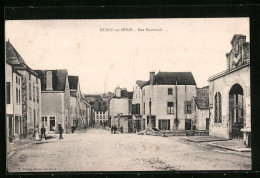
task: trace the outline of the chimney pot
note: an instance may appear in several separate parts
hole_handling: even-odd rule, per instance
[[[155,76],[155,72],[150,72],[150,85],[153,85]]]

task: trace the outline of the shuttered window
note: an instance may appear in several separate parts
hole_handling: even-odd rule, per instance
[[[136,104],[136,114],[139,114],[140,116],[140,104]]]
[[[6,102],[7,104],[11,104],[11,87],[10,82],[6,82]]]
[[[191,101],[185,101],[184,104],[185,108],[184,113],[187,114],[191,114]]]
[[[132,104],[132,114],[135,115],[136,113],[136,104]]]

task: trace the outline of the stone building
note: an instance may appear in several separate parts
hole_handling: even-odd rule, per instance
[[[6,90],[6,94],[5,92],[6,100],[6,137],[7,141],[12,142],[14,139],[19,138],[23,136],[23,131],[24,127],[23,126],[24,124],[22,118],[22,105],[21,86],[22,78],[21,80],[22,75],[17,71],[15,70],[13,65],[6,61],[5,68],[5,78],[6,84],[5,82]]]
[[[194,96],[194,110],[195,114],[194,116],[195,120],[194,125],[196,125],[196,130],[209,130],[210,119],[209,112],[209,87],[208,86],[201,88],[197,88],[197,93],[195,98]]]
[[[119,128],[122,126],[124,130],[124,132],[130,132],[132,128],[132,118],[131,114],[132,108],[132,102],[133,92],[129,92],[125,89],[118,86],[115,90],[115,95],[110,98],[109,103],[109,116],[111,119],[111,125],[113,125]]]
[[[143,100],[142,91],[141,87],[146,83],[147,83],[147,81],[137,80],[136,83],[136,85],[134,86],[132,102],[132,107],[133,125],[133,129],[138,132],[145,129],[144,124],[142,125],[143,106]]]
[[[36,70],[36,71],[41,79],[41,98],[42,118],[40,124],[40,126],[44,125],[47,132],[52,133],[58,133],[58,126],[60,123],[65,132],[68,132],[70,129],[70,92],[68,78],[68,72],[64,68],[59,70]]]
[[[193,76],[191,72],[160,72],[155,75],[155,72],[150,72],[150,80],[141,86],[142,92],[142,128],[145,129],[150,125],[149,127],[155,127],[161,130],[191,130],[194,123],[193,101],[193,97],[196,96],[196,83]],[[151,124],[149,121],[149,117],[151,114]]]
[[[22,136],[31,135],[33,135],[35,131],[36,127],[39,123],[40,122],[41,110],[41,81],[37,73],[28,66],[16,50],[9,41],[7,42],[6,43],[6,61],[8,61],[11,65],[12,63],[13,68],[21,74],[21,94],[22,100],[21,98],[22,108],[22,118],[20,122],[22,126],[21,127]]]
[[[250,43],[246,41],[246,36],[238,34],[235,34],[231,40],[231,44],[232,48],[230,52],[226,54],[227,69],[226,70],[215,75],[210,77],[208,80],[210,82],[209,89],[209,103],[211,116],[210,125],[209,131],[210,135],[218,136],[231,139],[244,139],[248,142],[249,141],[248,136],[251,131],[251,121],[250,78]]]
[[[108,122],[108,110],[106,111],[95,111],[95,123],[106,123],[107,126]]]
[[[70,125],[80,129],[84,128],[84,123],[83,116],[84,118],[84,113],[83,113],[85,109],[83,111],[83,107],[81,101],[82,96],[81,95],[80,85],[79,78],[78,76],[68,76],[70,91],[70,105],[71,115],[71,119],[70,123],[72,124]]]
[[[88,127],[90,122],[91,122],[91,105],[87,102],[89,101],[87,101],[83,98],[81,98],[81,102],[80,107],[82,111],[83,117],[83,119],[84,127]]]

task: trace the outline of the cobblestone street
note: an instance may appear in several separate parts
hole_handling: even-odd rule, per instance
[[[77,171],[145,171],[180,170],[251,170],[251,158],[250,153],[237,153],[208,146],[207,143],[193,143],[182,140],[178,137],[164,137],[143,135],[131,134],[111,134],[109,130],[97,129],[89,129],[84,133],[64,134],[64,139],[59,141],[58,137],[36,144],[33,144],[27,148],[16,151],[8,160],[8,172],[36,172]]]

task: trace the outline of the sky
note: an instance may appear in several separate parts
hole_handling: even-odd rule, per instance
[[[208,86],[208,78],[213,75],[226,70],[226,53],[230,52],[231,48],[230,42],[234,34],[242,34],[246,35],[247,42],[250,42],[249,29],[249,18],[189,18],[185,19],[179,18],[177,19],[126,19],[58,20],[9,20],[5,22],[5,40],[9,40],[31,69],[67,69],[69,74],[79,76],[81,92],[85,94],[98,94],[113,91],[118,85],[131,91],[133,90],[136,80],[149,80],[149,72],[192,72],[198,87]],[[127,28],[133,31],[124,31],[123,28]],[[160,31],[149,31],[155,29]]]

